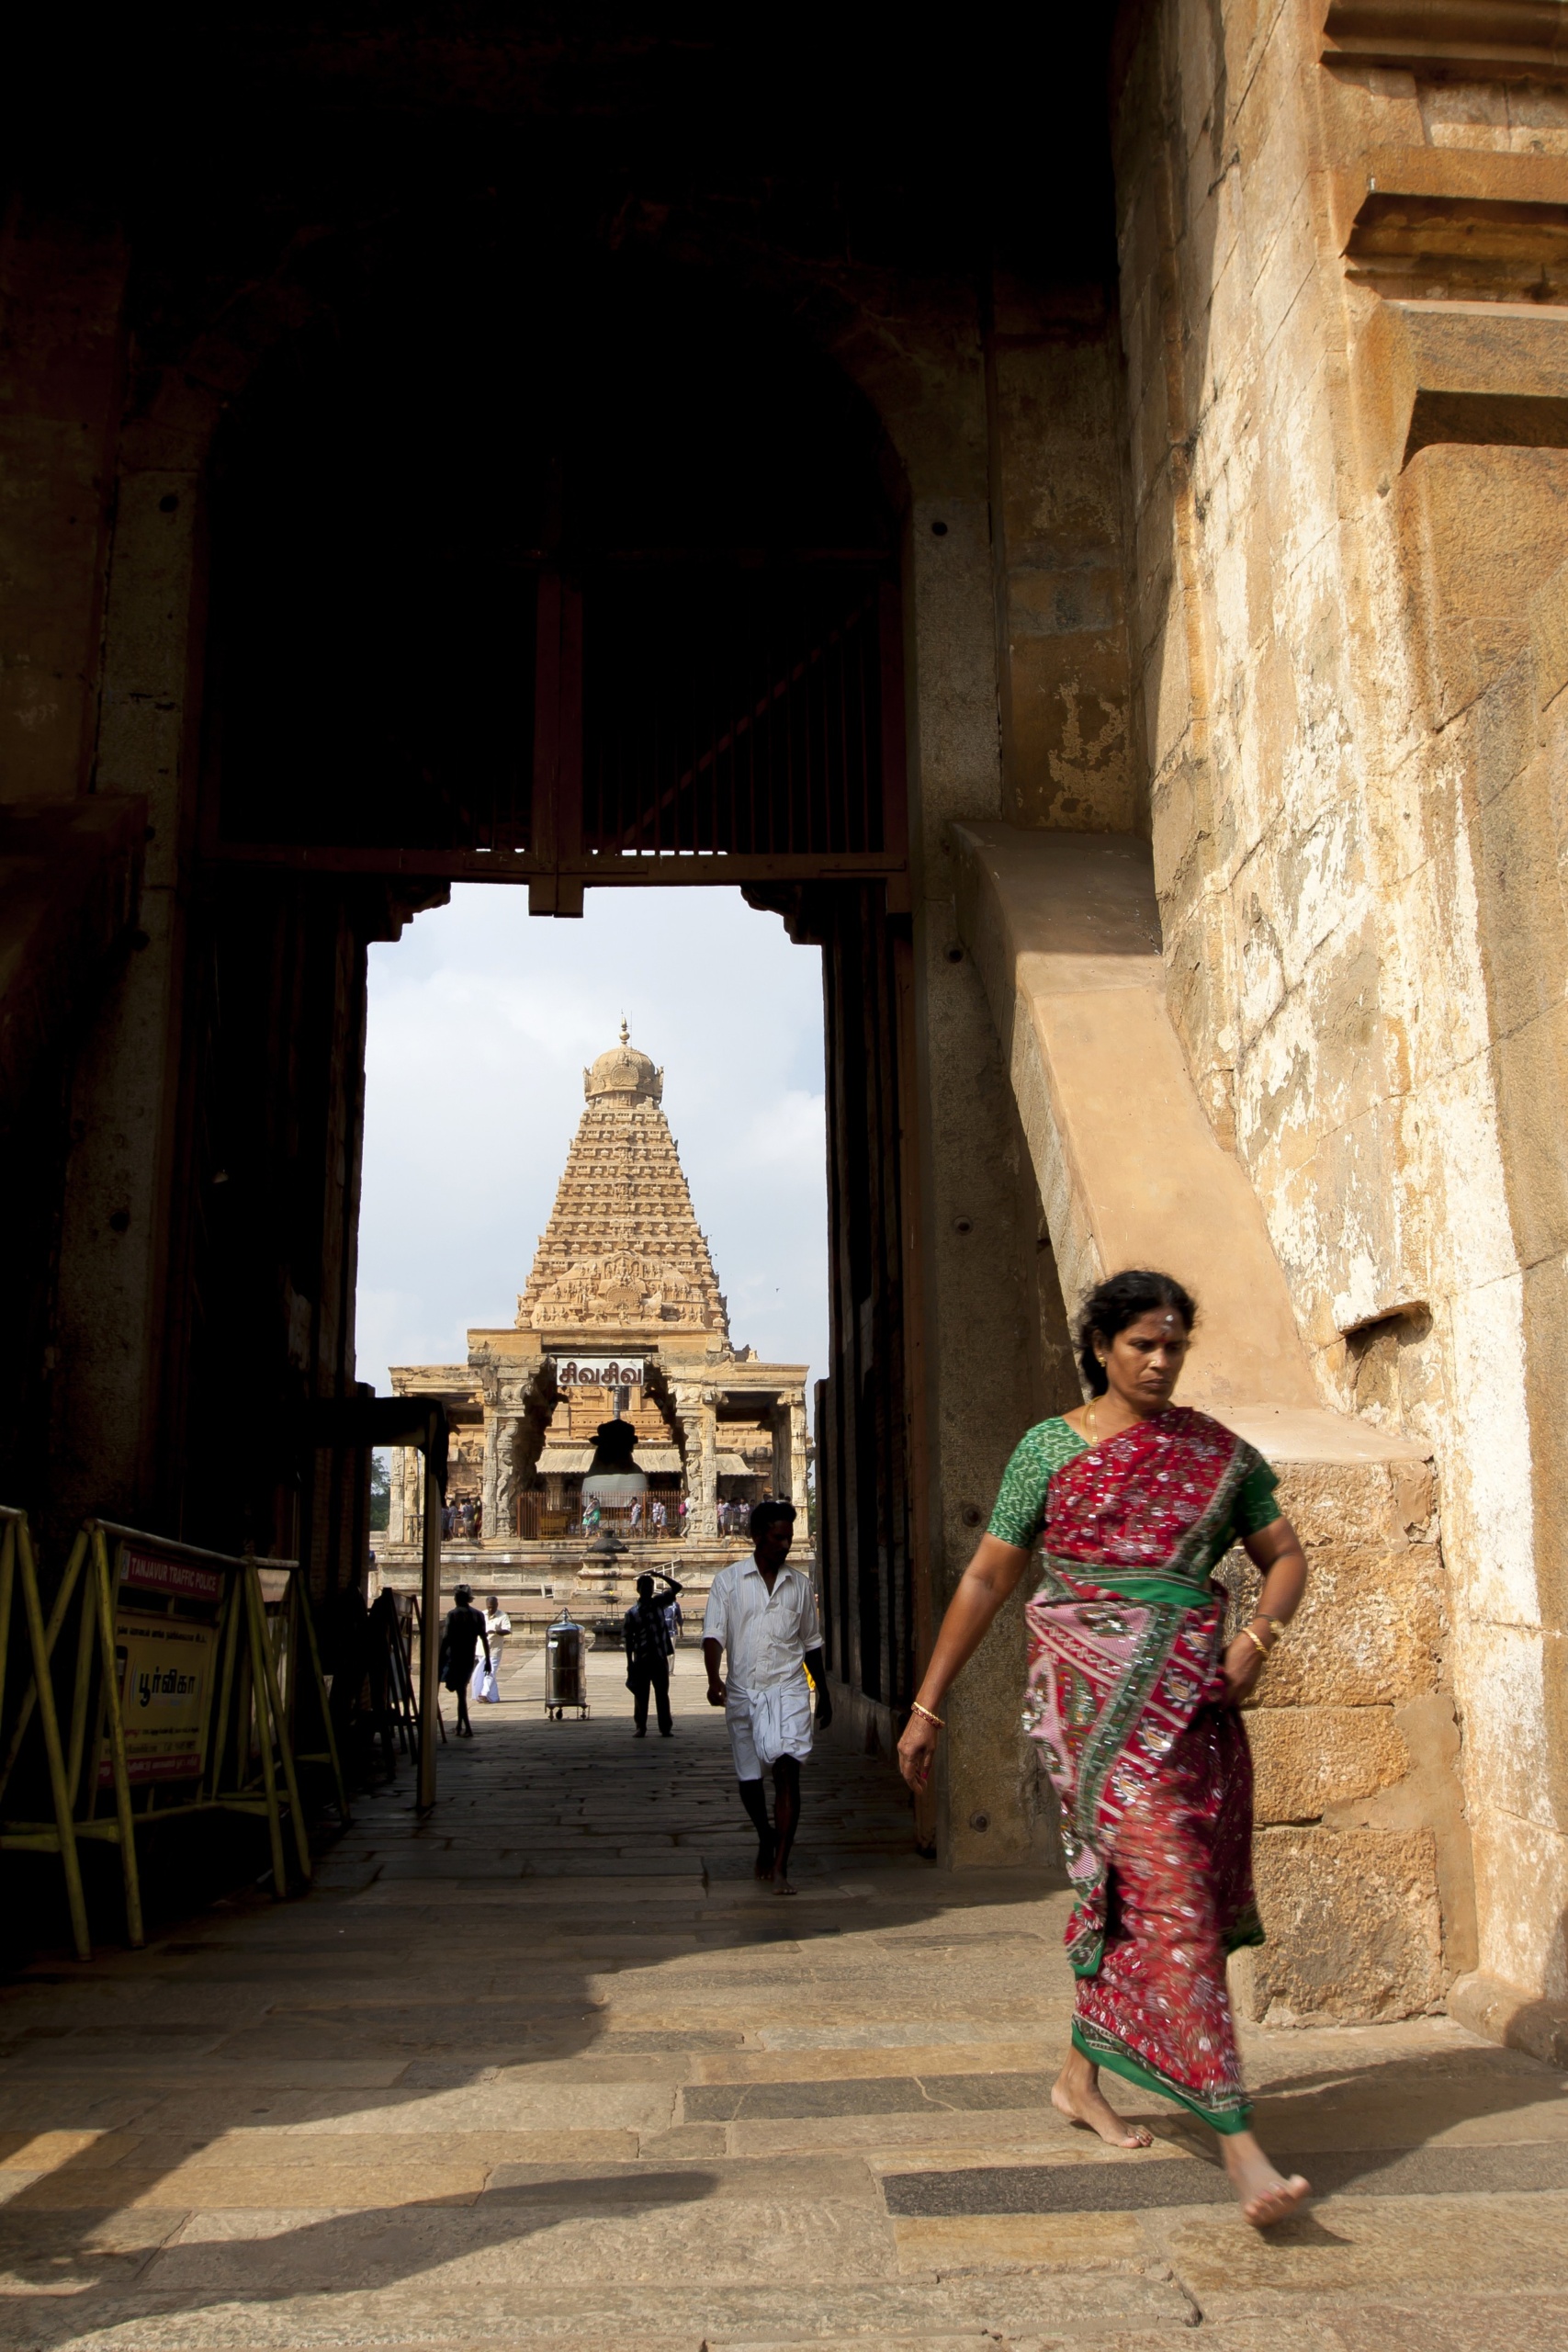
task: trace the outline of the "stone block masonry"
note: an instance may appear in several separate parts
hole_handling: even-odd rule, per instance
[[[1390,2018],[1438,2009],[1455,1978],[1474,1964],[1474,1897],[1459,1762],[1460,1731],[1451,1685],[1430,1471],[1421,1463],[1294,1463],[1280,1461],[1280,1504],[1302,1535],[1311,1571],[1307,1597],[1246,1712],[1257,1777],[1255,1870],[1268,1943],[1233,1962],[1234,1990],[1245,2013],[1283,2023],[1296,2018]],[[1250,1611],[1259,1579],[1239,1552],[1226,1565],[1239,1615]]]

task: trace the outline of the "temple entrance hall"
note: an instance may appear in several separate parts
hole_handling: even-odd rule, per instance
[[[836,1728],[808,1765],[793,1900],[756,1888],[721,1722],[704,1705],[698,1657],[678,1657],[673,1738],[636,1742],[615,1660],[596,1653],[587,1722],[545,1720],[539,1657],[520,1657],[469,1744],[445,1749],[439,1816],[417,1821],[411,1777],[364,1799],[307,1899],[280,1907],[253,1891],[85,1969],[43,1959],[9,1989],[0,2070],[2,2341],[51,2346],[566,2346],[577,2352],[727,2352],[808,2344],[947,2352],[1097,2346],[1360,2352],[1385,2346],[1556,2345],[1568,2320],[1560,2260],[1568,2193],[1568,2115],[1558,2074],[1440,2017],[1359,2029],[1244,2030],[1264,2131],[1324,2188],[1309,2215],[1261,2237],[1236,2219],[1206,2140],[1166,2103],[1121,2087],[1156,2132],[1148,2155],[1122,2157],[1063,2124],[1047,2099],[1071,2009],[1059,1890],[1031,1872],[942,1872],[911,1856],[885,1770]]]
[[[513,1603],[502,1693],[421,1793],[407,1758],[340,1830],[322,1764],[305,1797],[321,1883],[276,1905],[236,1814],[231,1895],[127,1948],[100,1902],[88,1965],[45,1952],[0,2003],[5,2343],[157,2352],[323,2344],[976,2347],[1449,2352],[1568,2335],[1568,1580],[1560,1367],[1568,1340],[1568,928],[1559,888],[1568,734],[1568,62],[1548,9],[1173,1],[899,22],[742,12],[421,8],[344,28],[264,4],[184,33],[60,39],[17,91],[0,232],[0,1104],[9,1340],[0,1363],[0,1500],[45,1563],[30,1644],[78,1540],[110,1524],[240,1565],[262,1664],[265,1571],[307,1597],[341,1693],[374,1586],[434,1628],[458,1575]],[[1069,1318],[1106,1275],[1159,1267],[1199,1302],[1181,1396],[1268,1460],[1311,1567],[1305,1602],[1247,1707],[1260,1943],[1228,1980],[1266,2143],[1310,2177],[1314,2204],[1261,2242],[1233,2217],[1207,2147],[1161,2107],[1146,2160],[1075,2136],[1048,2101],[1067,2013],[1059,1821],[1021,1713],[1028,1652],[1021,1590],[952,1690],[931,1787],[910,1809],[890,1760],[1019,1436],[1081,1400]],[[769,1329],[712,1210],[684,1107],[693,1075],[627,947],[547,1120],[523,1055],[410,1084],[398,1115],[446,1160],[429,1251],[472,1221],[483,1089],[515,1085],[553,1156],[538,1211],[431,1320],[369,1311],[375,1033],[367,976],[476,889],[541,939],[635,928],[632,901],[725,897],[820,978],[823,1344]],[[674,1737],[633,1742],[612,1643],[630,1566],[663,1548],[721,1556],[750,1496],[805,1488],[836,1723],[809,1768],[795,1898],[757,1892],[716,1724],[680,1659]],[[564,1603],[604,1626],[588,1721],[545,1722],[537,1638]],[[57,1839],[97,1787],[84,1713],[53,1779]],[[641,1507],[594,1484],[605,1421],[648,1452]],[[719,1021],[730,971],[693,954],[679,973],[694,1020]],[[402,1449],[401,1520],[371,1528],[374,1450]],[[90,1655],[64,1631],[54,1670],[73,1705]],[[497,1019],[485,990],[446,1012],[455,1035]],[[0,1766],[27,1701],[0,1688]]]

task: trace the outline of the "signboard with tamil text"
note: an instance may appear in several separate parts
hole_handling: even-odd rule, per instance
[[[218,1637],[216,1626],[121,1611],[116,1616],[116,1655],[130,1782],[133,1785],[198,1779],[202,1773]],[[100,1785],[107,1785],[111,1767],[106,1758],[99,1770]]]
[[[608,1389],[619,1387],[640,1388],[644,1385],[644,1359],[572,1357],[555,1359],[556,1376],[558,1387],[587,1386]]]
[[[204,1770],[218,1642],[217,1619],[226,1583],[220,1567],[123,1540],[118,1547],[118,1585],[115,1628],[117,1668],[130,1782],[133,1786],[198,1780]],[[111,1768],[107,1757],[100,1762],[99,1784],[107,1785]]]

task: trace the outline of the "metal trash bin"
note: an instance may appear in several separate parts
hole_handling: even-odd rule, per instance
[[[592,1637],[564,1611],[560,1618],[547,1629],[546,1640],[545,1702],[547,1718],[560,1721],[567,1708],[576,1709],[580,1719],[589,1716],[586,1678],[586,1653]]]

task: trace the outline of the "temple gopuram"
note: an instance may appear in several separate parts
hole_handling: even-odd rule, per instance
[[[632,1045],[623,1022],[620,1041],[584,1071],[585,1107],[512,1327],[470,1329],[466,1364],[392,1366],[394,1390],[442,1397],[452,1426],[447,1495],[459,1524],[444,1546],[445,1581],[465,1575],[502,1593],[515,1620],[528,1601],[600,1591],[607,1606],[644,1566],[667,1566],[689,1589],[688,1619],[717,1566],[746,1547],[741,1507],[771,1494],[793,1499],[806,1524],[807,1447],[804,1364],[766,1363],[730,1339],[728,1308],[662,1105],[663,1071]],[[583,1561],[602,1524],[584,1520],[581,1492],[601,1423],[628,1419],[649,1489],[637,1514],[610,1515],[626,1552],[615,1566]],[[383,1580],[400,1586],[418,1580],[423,1488],[419,1456],[411,1448],[395,1454],[389,1534],[377,1552]]]

